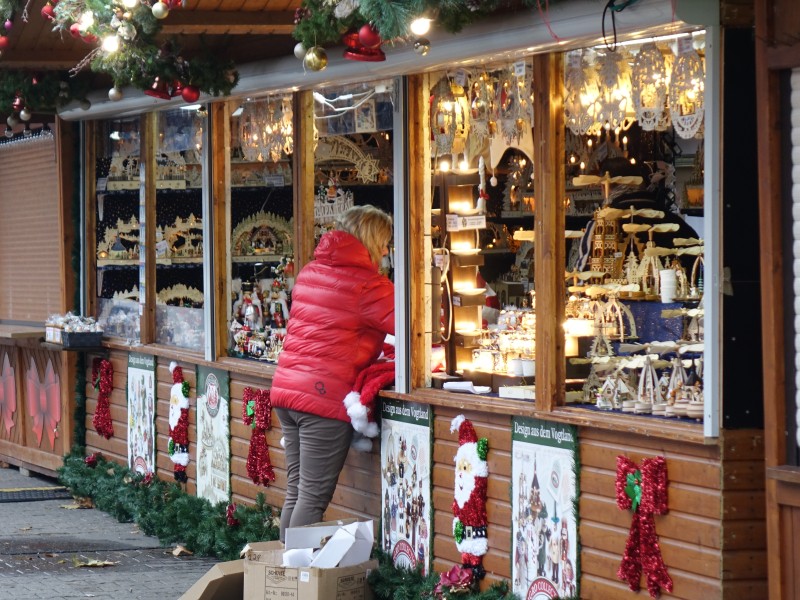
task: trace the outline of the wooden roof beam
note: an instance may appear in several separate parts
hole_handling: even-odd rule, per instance
[[[187,35],[195,35],[202,34],[217,35],[234,34],[238,35],[249,34],[263,35],[272,34],[291,34],[294,29],[294,11],[217,11],[173,10],[162,24],[162,33],[172,35],[180,34]]]

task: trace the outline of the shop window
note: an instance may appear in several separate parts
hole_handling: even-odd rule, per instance
[[[277,94],[243,102],[232,111],[230,123],[231,139],[231,180],[228,224],[230,233],[230,264],[228,284],[231,299],[228,338],[229,356],[276,363],[280,353],[290,313],[291,291],[294,279],[294,237],[292,160],[294,139],[293,124],[293,95]]]
[[[193,106],[157,113],[158,135],[156,150],[156,206],[155,239],[156,283],[155,342],[202,352],[205,343],[203,268],[204,244],[203,227],[206,216],[203,209],[202,178],[203,130],[206,126],[206,111]]]
[[[532,398],[536,357],[533,231],[536,203],[533,176],[532,101],[533,82],[530,59],[513,63],[484,65],[429,75],[432,192],[430,197],[431,231],[431,380],[433,387],[462,387],[485,394],[498,394],[521,398]]]
[[[116,119],[95,123],[92,145],[96,159],[95,176],[96,201],[94,209],[96,273],[96,295],[95,314],[106,336],[113,336],[139,342],[140,336],[139,306],[141,295],[139,261],[140,212],[139,208],[140,168],[140,122],[137,118]]]
[[[703,145],[703,32],[624,46],[611,53],[604,47],[574,51],[564,56],[565,157],[566,189],[567,296],[565,330],[567,401],[589,409],[672,417],[693,422],[703,420],[705,403],[703,390],[704,324],[703,293],[704,268]]]
[[[315,180],[315,241],[333,227],[336,217],[353,205],[371,204],[392,215],[394,202],[393,145],[394,83],[391,79],[358,84],[325,87],[314,91],[314,110],[317,139],[314,164]],[[393,252],[390,247],[390,253],[381,268],[388,276],[393,277]]]

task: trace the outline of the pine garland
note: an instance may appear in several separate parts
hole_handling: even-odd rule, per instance
[[[57,109],[73,100],[84,100],[89,90],[89,83],[85,77],[70,78],[66,73],[52,72],[35,72],[24,70],[6,70],[0,78],[0,112],[5,113],[12,111],[12,104],[17,97],[23,98],[24,104],[31,112],[55,113]]]
[[[74,496],[91,498],[97,508],[109,513],[121,522],[135,522],[145,534],[158,537],[163,545],[180,543],[197,555],[215,556],[223,560],[237,559],[242,547],[248,542],[276,540],[280,536],[272,507],[266,504],[263,493],[257,496],[255,506],[249,507],[238,504],[233,514],[239,525],[229,527],[226,513],[227,505],[223,502],[213,505],[208,500],[184,493],[178,484],[138,474],[121,465],[98,457],[94,467],[87,465],[82,453],[73,452],[65,457],[64,464],[59,470],[60,481],[69,488]]]

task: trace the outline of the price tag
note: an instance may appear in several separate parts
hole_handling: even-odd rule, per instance
[[[526,71],[526,61],[521,60],[516,62],[515,62],[513,66],[514,70],[514,75],[519,78],[525,77]]]
[[[573,68],[581,68],[582,56],[580,51],[574,51],[569,53],[568,54],[567,59],[567,63],[568,67]]]
[[[97,190],[98,192],[102,192],[107,190],[107,185],[108,179],[107,177],[97,178]]]
[[[454,76],[454,82],[461,87],[465,87],[467,83],[467,75],[466,71],[462,70],[458,70]]]
[[[678,38],[677,43],[678,54],[679,56],[687,53],[693,50],[693,40],[691,36],[686,37]]]

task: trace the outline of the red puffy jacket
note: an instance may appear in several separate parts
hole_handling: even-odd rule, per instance
[[[343,400],[350,391],[359,373],[375,361],[380,354],[386,334],[394,334],[394,285],[389,279],[379,273],[366,248],[357,238],[343,231],[331,231],[323,236],[315,252],[315,259],[301,270],[292,291],[292,302],[286,337],[271,388],[271,405],[350,422]]]

